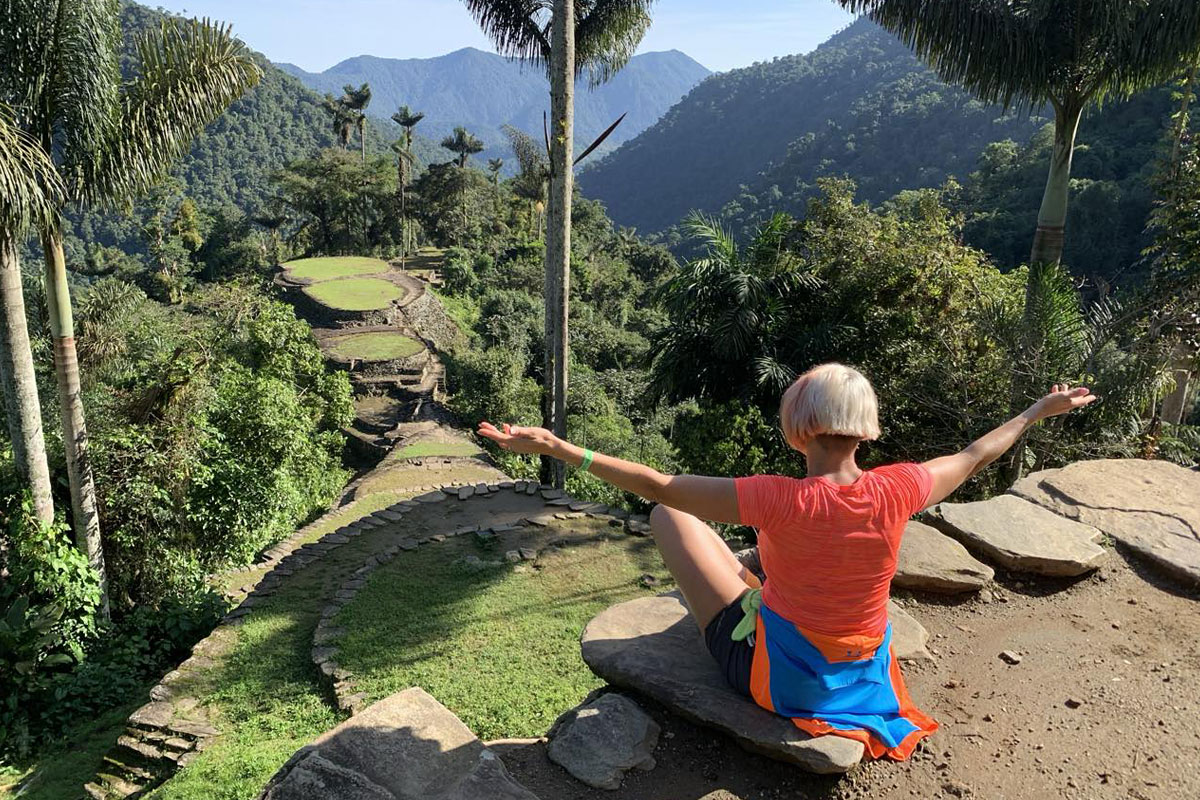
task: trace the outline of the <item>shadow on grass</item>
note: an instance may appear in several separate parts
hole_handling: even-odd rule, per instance
[[[480,551],[460,541],[412,553],[375,572],[367,585],[335,620],[346,629],[338,659],[372,700],[412,685],[420,685],[444,703],[483,738],[542,735],[554,718],[601,684],[579,657],[579,636],[589,619],[611,604],[654,593],[638,584],[638,577],[647,572],[666,573],[650,540],[595,541],[542,552],[539,569],[503,566],[477,570],[463,563],[463,557]]]

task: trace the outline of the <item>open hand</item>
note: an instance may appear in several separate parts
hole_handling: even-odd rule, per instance
[[[558,442],[557,438],[551,431],[537,427],[522,427],[503,424],[503,431],[488,422],[484,421],[479,424],[477,434],[495,441],[503,449],[517,453],[530,454],[551,455]]]
[[[1098,399],[1087,387],[1079,387],[1071,388],[1068,383],[1054,385],[1049,393],[1034,405],[1037,416],[1042,419],[1060,415],[1088,405]]]

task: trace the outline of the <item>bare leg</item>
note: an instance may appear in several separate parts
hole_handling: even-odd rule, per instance
[[[652,511],[650,519],[654,537],[664,562],[680,588],[694,618],[702,631],[717,614],[747,590],[749,583],[740,576],[745,573],[750,579],[754,579],[740,564],[717,534],[697,517],[658,504]]]

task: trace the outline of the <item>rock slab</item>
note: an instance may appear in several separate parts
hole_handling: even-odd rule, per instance
[[[456,716],[420,688],[414,687],[389,696],[317,738],[313,743],[299,750],[269,782],[259,800],[534,800],[538,798],[510,777],[499,758],[484,746]]]
[[[626,771],[630,769],[652,770],[656,764],[653,753],[659,739],[660,727],[635,702],[620,694],[608,693],[569,711],[556,722],[549,735],[548,757],[583,783],[596,788],[614,790],[619,788]]]
[[[934,658],[927,648],[929,635],[921,623],[893,600],[889,600],[887,608],[888,616],[892,626],[892,651],[899,661],[930,661]]]
[[[1063,468],[1036,472],[1013,485],[1012,493],[1068,518],[1094,527],[1114,538],[1173,577],[1191,583],[1200,583],[1200,472],[1166,462],[1135,459],[1110,459],[1075,462]]]
[[[942,503],[934,509],[946,532],[960,541],[970,549],[1010,570],[1052,576],[1075,576],[1084,574],[1098,568],[1107,557],[1107,551],[1095,541],[1101,534],[1096,528],[1068,519],[1014,495],[1001,495],[985,501],[960,504]]]
[[[963,545],[928,525],[910,520],[901,541],[897,569],[892,582],[893,587],[949,594],[976,591],[991,582],[994,576],[992,568],[974,558]]]
[[[848,772],[862,760],[863,744],[837,736],[809,737],[789,720],[766,711],[730,688],[705,647],[696,626],[679,597],[675,593],[619,603],[593,618],[584,631],[581,641],[582,658],[599,677],[614,685],[639,692],[663,704],[684,717],[730,735],[746,749],[798,765],[811,772],[833,774]]]

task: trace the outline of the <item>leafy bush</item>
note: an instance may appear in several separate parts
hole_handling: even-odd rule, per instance
[[[29,698],[47,689],[55,673],[84,659],[84,644],[96,631],[96,616],[99,600],[99,582],[83,554],[72,545],[64,524],[46,525],[35,517],[29,497],[9,492],[3,506],[3,537],[0,541],[0,721],[0,756],[9,751],[20,753],[27,750],[34,735],[29,726]]]
[[[344,482],[339,429],[354,413],[346,374],[327,370],[309,329],[288,307],[247,286],[226,286],[195,293],[184,308],[166,310],[141,298],[110,319],[85,303],[83,319],[102,318],[122,356],[86,372],[96,380],[87,388],[102,519],[113,596],[120,609],[171,597],[190,597],[202,589],[203,575],[227,565],[245,563],[258,551],[294,529],[295,524],[330,501]]]

